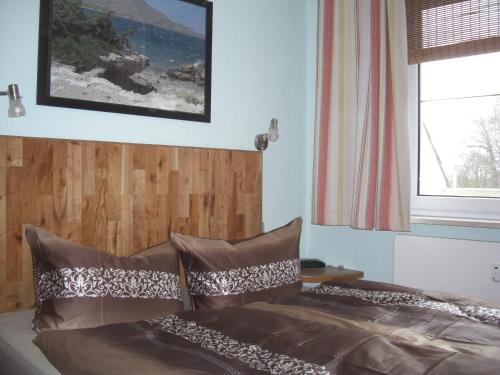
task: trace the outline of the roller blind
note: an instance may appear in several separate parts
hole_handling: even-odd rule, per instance
[[[406,0],[407,29],[408,41],[408,55],[409,65],[428,61],[480,54],[490,52],[500,51],[500,0]]]

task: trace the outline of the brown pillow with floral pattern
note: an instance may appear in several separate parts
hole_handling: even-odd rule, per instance
[[[172,242],[180,250],[187,276],[188,289],[195,308],[222,308],[232,306],[237,306],[256,301],[273,301],[279,297],[300,292],[302,283],[299,256],[299,248],[302,219],[297,218],[286,225],[270,232],[251,238],[239,241],[230,241],[192,237],[176,233],[171,233]]]
[[[168,241],[128,257],[116,256],[60,238],[37,226],[27,225],[25,234],[32,251],[36,310],[32,327],[38,331],[49,329],[67,329],[93,327],[112,323],[129,322],[157,317],[182,310],[183,306],[180,293],[178,252]]]

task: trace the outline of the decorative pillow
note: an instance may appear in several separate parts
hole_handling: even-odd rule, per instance
[[[241,305],[255,301],[272,301],[285,295],[300,292],[302,283],[299,256],[299,248],[302,219],[298,217],[287,225],[267,233],[252,238],[239,241],[228,241],[193,237],[176,233],[171,233],[171,238],[176,247],[180,250],[187,276],[188,289],[195,308],[221,308]]]
[[[46,329],[66,329],[91,327],[120,322],[128,322],[152,318],[183,310],[179,281],[179,263],[177,251],[168,241],[128,257],[119,257],[62,239],[34,225],[27,225],[26,236],[32,251],[36,310],[32,327],[38,331]]]

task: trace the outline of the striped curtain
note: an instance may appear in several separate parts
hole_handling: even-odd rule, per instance
[[[401,231],[409,230],[410,204],[410,171],[407,108],[407,52],[405,2],[400,0],[319,0],[318,13],[318,45],[313,211],[313,223],[323,225],[348,225],[353,228]]]

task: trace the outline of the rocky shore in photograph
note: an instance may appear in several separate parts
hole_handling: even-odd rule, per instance
[[[53,61],[51,69],[51,96],[129,105],[173,111],[178,111],[194,113],[204,113],[204,95],[205,69],[203,64],[191,64],[167,71],[159,71],[150,67],[148,57],[141,55],[122,55],[111,53],[107,56],[102,56],[100,66],[87,72],[78,73],[74,67]]]
[[[167,72],[168,76],[174,79],[185,81],[189,81],[194,82],[200,85],[205,85],[205,68],[204,64],[198,64],[189,64],[177,69],[172,69]]]

